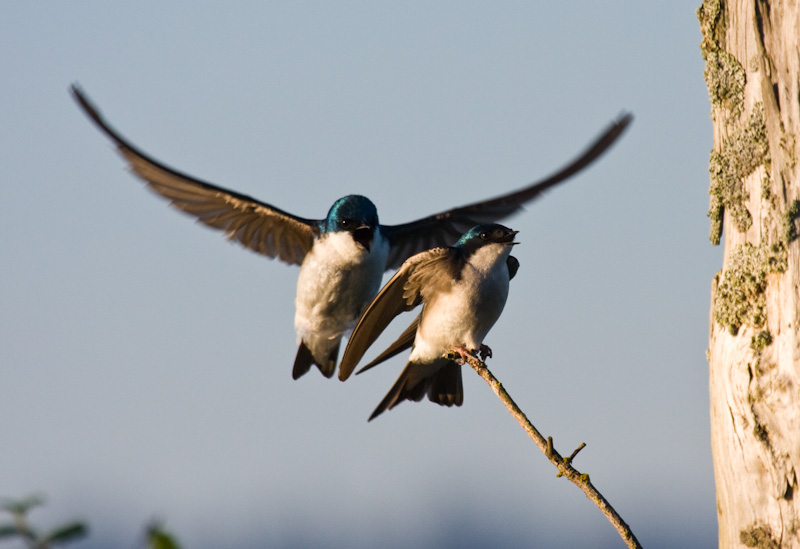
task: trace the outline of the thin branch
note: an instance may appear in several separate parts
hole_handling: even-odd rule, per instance
[[[559,470],[558,476],[564,476],[581,489],[585,494],[601,511],[607,518],[618,532],[628,547],[633,549],[642,547],[629,527],[604,497],[591,483],[588,474],[582,474],[572,466],[572,461],[585,444],[583,443],[567,458],[562,457],[553,447],[552,436],[545,439],[529,420],[482,361],[472,356],[465,356],[466,361],[489,385],[501,400],[512,415],[545,455]]]

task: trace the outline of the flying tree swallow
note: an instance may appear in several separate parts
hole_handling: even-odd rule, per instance
[[[523,205],[585,168],[605,152],[619,137],[631,122],[633,116],[624,112],[580,155],[563,168],[542,180],[518,190],[492,199],[452,209],[407,223],[396,225],[380,225],[376,207],[367,197],[350,194],[335,201],[324,219],[302,218],[246,195],[208,183],[173,169],[144,153],[108,124],[80,87],[72,84],[72,95],[88,117],[112,140],[134,174],[145,181],[148,188],[169,200],[170,204],[208,226],[223,231],[228,238],[255,252],[300,266],[297,288],[295,324],[299,345],[293,369],[293,378],[300,378],[315,364],[326,377],[334,375],[342,336],[353,328],[360,315],[379,290],[383,272],[400,266],[407,257],[435,246],[446,246],[455,243],[464,231],[475,225],[500,220],[520,211]]]
[[[420,401],[426,394],[432,402],[447,406],[460,406],[464,400],[460,366],[468,354],[484,359],[493,353],[482,341],[500,316],[507,299],[510,280],[516,273],[520,263],[510,254],[517,232],[499,224],[487,224],[474,227],[465,233],[454,246],[435,248],[415,255],[405,261],[368,307],[351,335],[340,365],[339,379],[346,380],[365,353],[395,317],[422,304],[422,312],[390,347],[360,371],[368,369],[408,348],[412,349],[406,366],[393,386],[371,415],[369,421],[405,400]],[[446,357],[452,350],[461,356],[454,358]]]

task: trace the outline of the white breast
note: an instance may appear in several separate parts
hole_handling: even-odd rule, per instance
[[[440,293],[424,304],[422,320],[415,339],[414,349],[409,360],[428,362],[440,357],[453,346],[461,346],[471,350],[478,349],[486,335],[499,317],[507,300],[509,285],[509,276],[506,260],[512,248],[499,244],[492,244],[481,248],[471,256],[463,270],[461,280],[455,281],[450,292]]]
[[[356,320],[378,292],[388,256],[389,245],[376,228],[370,253],[357,244],[348,232],[335,232],[322,236],[314,245],[301,266],[297,286],[295,326],[299,337],[306,341],[307,337],[337,339],[354,327]]]

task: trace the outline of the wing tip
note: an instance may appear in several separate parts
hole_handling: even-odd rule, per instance
[[[614,120],[613,124],[617,129],[616,135],[620,135],[628,128],[635,118],[633,113],[629,111],[622,109]]]
[[[356,363],[352,363],[352,360],[349,360],[348,352],[346,347],[344,355],[339,365],[338,379],[343,382],[347,380],[353,372],[354,368],[355,370]]]
[[[91,101],[89,97],[77,81],[70,84],[69,91],[72,97],[90,118],[102,126],[104,126],[99,110]]]

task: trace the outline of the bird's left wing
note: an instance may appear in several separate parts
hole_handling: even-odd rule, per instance
[[[73,96],[86,114],[115,144],[119,152],[127,161],[132,171],[147,183],[150,189],[169,200],[170,204],[209,226],[223,231],[230,240],[235,240],[247,248],[270,257],[277,257],[290,264],[300,264],[312,246],[315,237],[320,231],[320,221],[302,218],[248,196],[202,181],[177,171],[150,157],[128,141],[105,121],[99,111],[77,85],[71,87]]]
[[[518,190],[498,197],[449,210],[405,224],[381,226],[381,232],[390,242],[390,252],[386,268],[396,268],[408,257],[422,250],[437,246],[449,246],[455,243],[463,233],[475,225],[499,221],[519,211],[524,204],[537,198],[545,191],[571,177],[590,165],[606,151],[620,136],[631,123],[633,116],[629,113],[624,113],[614,121],[578,156],[561,169],[547,177]]]
[[[416,332],[421,319],[421,313],[412,322],[394,343],[393,343],[377,357],[356,372],[356,375],[360,374],[408,349],[412,347],[416,336]]]
[[[339,367],[339,379],[343,381],[348,378],[369,347],[373,344],[393,319],[402,312],[411,310],[422,302],[428,293],[452,281],[459,267],[460,249],[444,247],[424,251],[409,258],[381,290],[363,314],[350,337]]]

